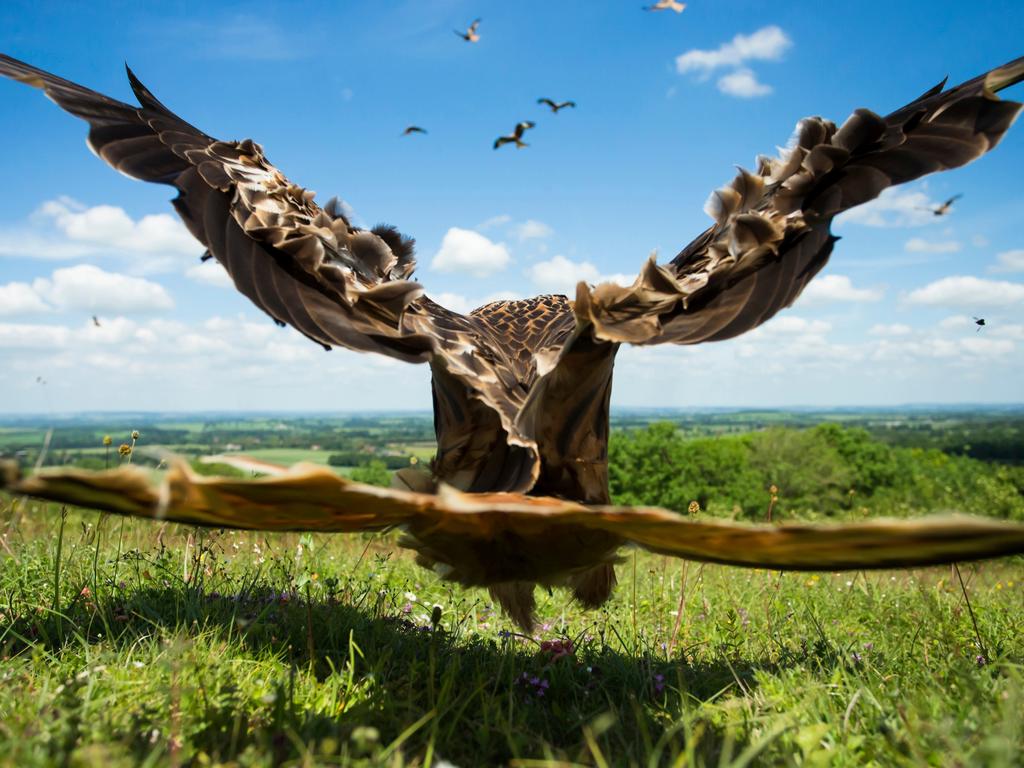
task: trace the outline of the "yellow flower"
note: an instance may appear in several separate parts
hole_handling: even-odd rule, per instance
[[[132,447],[126,443],[119,446],[118,452],[120,456],[125,457],[131,455],[132,451]]]
[[[700,504],[696,501],[691,501],[688,507],[688,512],[691,514],[697,514],[700,510]]]
[[[104,446],[110,446],[112,443],[112,437],[109,435],[104,435],[102,439],[102,442]]]

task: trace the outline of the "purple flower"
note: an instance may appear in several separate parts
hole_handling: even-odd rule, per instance
[[[989,663],[987,659],[983,654],[978,654],[975,659],[978,667],[983,667]]]
[[[404,614],[410,614],[413,609],[412,603],[406,602],[401,609]]]
[[[860,664],[862,660],[862,657],[857,652],[853,652],[851,655],[852,658],[855,663]]]

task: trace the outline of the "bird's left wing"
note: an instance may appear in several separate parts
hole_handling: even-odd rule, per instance
[[[195,476],[183,463],[173,464],[157,483],[150,472],[134,465],[101,472],[66,469],[45,470],[19,480],[15,466],[0,464],[0,485],[13,493],[135,516],[208,526],[277,531],[354,532],[401,526],[410,534],[401,542],[446,565],[447,576],[473,585],[501,580],[508,574],[487,574],[496,563],[475,561],[496,547],[506,554],[510,542],[516,542],[516,562],[531,571],[522,575],[542,582],[571,566],[584,567],[606,561],[619,546],[630,542],[657,553],[705,562],[789,570],[838,570],[920,566],[1024,553],[1024,524],[975,517],[953,516],[848,523],[759,525],[681,514],[655,508],[584,505],[559,499],[511,493],[463,493],[443,486],[436,494],[374,487],[345,480],[322,466],[300,465],[279,476],[247,480]]]
[[[235,142],[218,141],[178,117],[160,102],[129,72],[129,79],[140,106],[126,104],[9,57],[0,55],[0,74],[38,88],[65,110],[89,123],[88,146],[112,167],[133,178],[174,186],[179,193],[173,204],[190,231],[225,268],[238,290],[279,323],[288,324],[326,347],[338,345],[361,351],[373,351],[413,362],[426,362],[435,345],[430,335],[403,328],[403,312],[423,294],[420,285],[407,279],[414,269],[412,242],[388,227],[369,231],[354,229],[336,205],[320,208],[313,200],[314,194],[292,183],[268,161],[259,145],[250,140]]]
[[[857,110],[840,128],[818,116],[801,121],[790,144],[778,159],[760,158],[755,172],[741,170],[732,183],[712,194],[705,209],[716,222],[664,266],[649,260],[631,287],[604,284],[593,288],[580,283],[575,308],[578,318],[599,340],[640,344],[671,343],[688,344],[732,338],[758,326],[794,301],[827,261],[836,238],[829,232],[833,216],[877,197],[884,190],[930,173],[966,165],[996,146],[1023,106],[997,98],[996,92],[1024,79],[1023,57],[945,92],[942,83],[885,118],[865,109]]]

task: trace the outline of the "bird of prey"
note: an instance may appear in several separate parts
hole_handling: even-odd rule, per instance
[[[92,315],[92,322],[95,327],[101,327],[101,323],[96,315]]]
[[[575,108],[577,104],[573,101],[566,101],[557,103],[548,98],[540,98],[537,103],[547,105],[553,113],[557,114],[562,108]]]
[[[948,214],[950,211],[954,202],[962,197],[962,194],[956,194],[937,206],[932,206],[921,210],[927,210],[934,214],[937,218]]]
[[[455,34],[467,42],[474,43],[478,42],[480,38],[478,31],[481,19],[477,18],[468,27],[465,32],[458,30],[454,30]]]
[[[973,317],[974,322],[977,327],[976,332],[980,332],[982,327],[986,326],[986,322],[984,318]]]
[[[642,10],[651,11],[656,11],[671,10],[680,13],[686,8],[686,4],[678,1],[679,0],[657,0],[653,5],[645,6]]]
[[[505,144],[514,143],[517,149],[529,146],[528,144],[522,141],[522,137],[525,131],[535,127],[535,123],[531,121],[523,121],[518,123],[512,133],[498,137],[494,142],[493,147],[496,150]]]
[[[0,56],[0,74],[43,90],[52,101],[89,124],[88,143],[100,159],[132,178],[168,185],[178,192],[172,203],[190,231],[224,267],[238,290],[268,315],[327,348],[340,346],[431,366],[437,450],[429,472],[401,469],[391,490],[362,485],[309,465],[272,478],[249,480],[198,477],[177,463],[157,481],[134,465],[103,472],[56,468],[20,479],[10,465],[0,467],[0,484],[23,494],[127,514],[197,524],[268,530],[365,531],[400,527],[419,564],[461,584],[485,586],[516,622],[532,626],[535,585],[568,587],[583,606],[602,605],[614,589],[616,552],[629,541],[658,553],[710,562],[795,570],[830,570],[922,565],[1024,552],[1024,524],[961,517],[823,525],[787,524],[754,526],[611,504],[608,482],[609,401],[615,356],[622,344],[694,344],[732,339],[755,328],[792,303],[828,261],[837,238],[829,231],[834,216],[876,197],[887,188],[972,162],[997,146],[1023,106],[995,95],[1024,78],[1024,57],[947,90],[943,82],[886,116],[859,108],[840,126],[820,117],[805,118],[778,158],[763,157],[710,196],[705,208],[713,222],[668,262],[646,261],[631,286],[578,284],[574,297],[554,295],[491,303],[465,314],[445,309],[410,278],[415,265],[413,241],[391,226],[356,229],[337,204],[317,205],[313,193],[288,180],[254,141],[220,141],[180,118],[128,71],[138,106],[121,102],[11,58]],[[521,122],[512,141],[533,124]]]
[[[406,136],[418,133],[421,134],[425,134],[429,133],[423,128],[415,125],[410,125],[403,130],[402,136]]]

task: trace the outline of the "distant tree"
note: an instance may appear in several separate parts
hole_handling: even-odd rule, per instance
[[[356,467],[352,470],[351,479],[357,482],[378,486],[387,487],[390,483],[390,474],[384,462],[376,459],[364,465]]]

